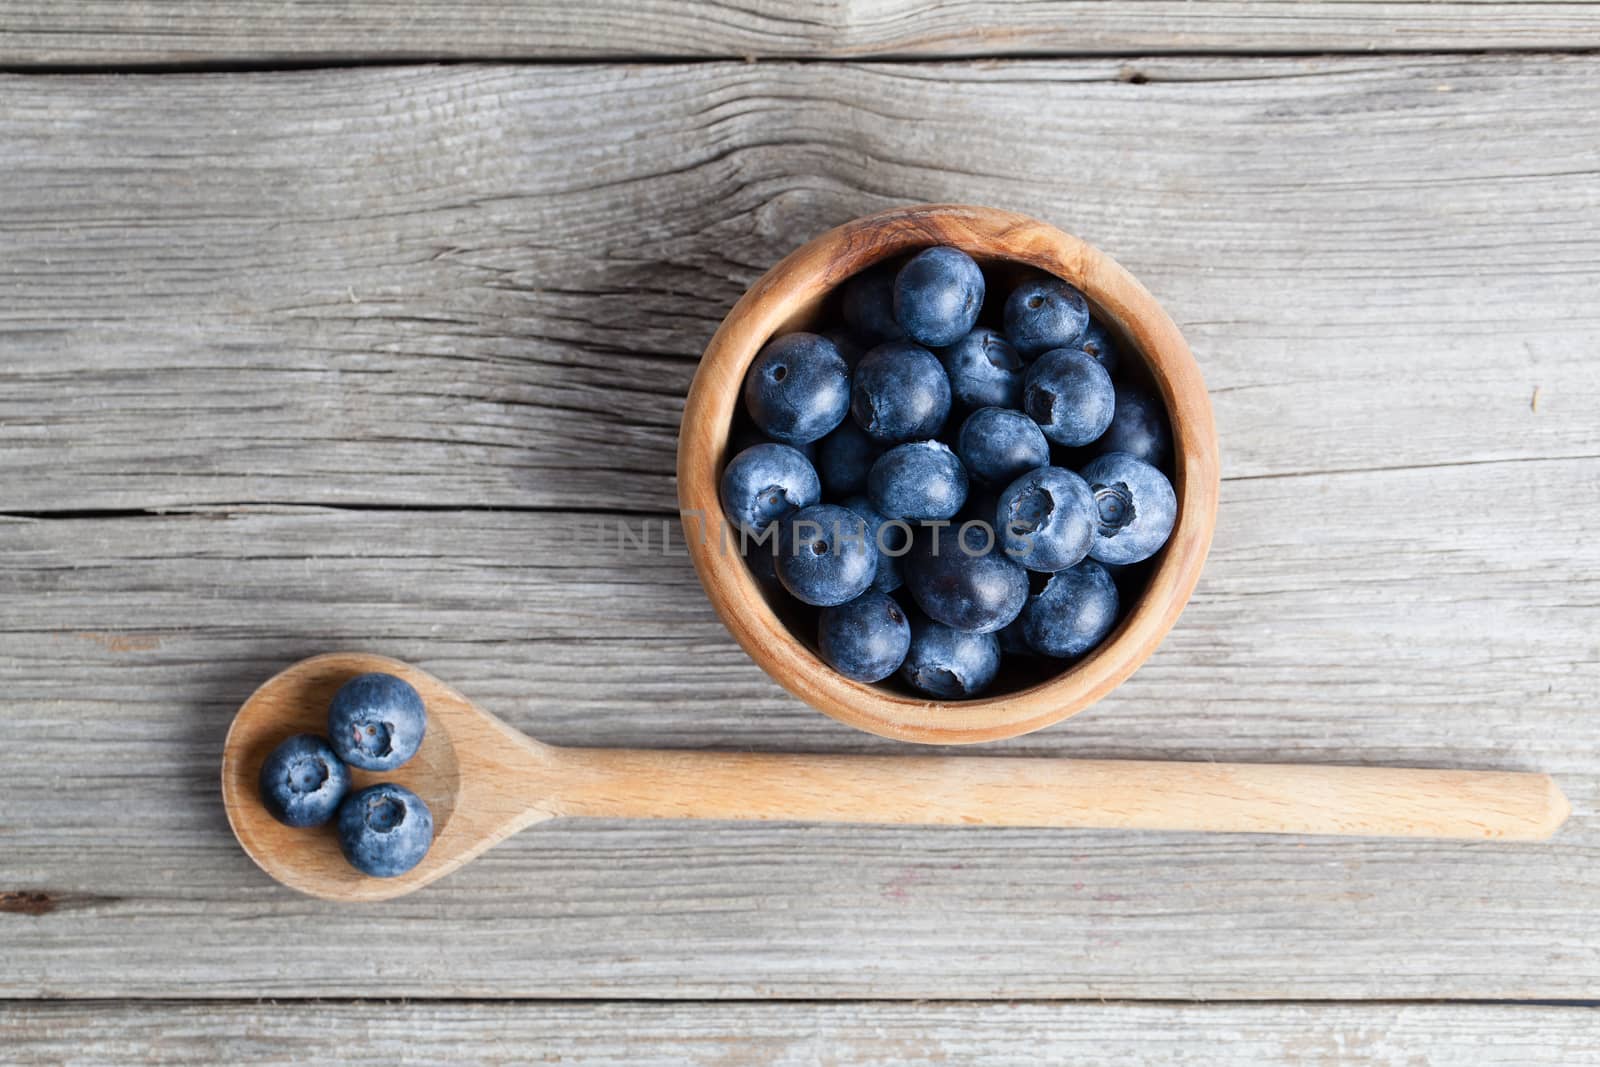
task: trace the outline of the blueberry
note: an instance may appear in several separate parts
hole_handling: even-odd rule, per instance
[[[358,791],[347,798],[338,813],[337,830],[341,850],[350,864],[367,875],[378,877],[394,877],[411,870],[423,859],[433,840],[433,819],[429,808],[416,794],[400,785],[381,783]]]
[[[816,606],[832,606],[853,600],[870,587],[876,575],[878,554],[864,518],[847,508],[835,505],[817,505],[799,510],[781,521],[778,530],[777,574],[784,588],[801,601]]]
[[[949,347],[941,349],[938,354],[949,378],[954,399],[970,410],[987,406],[1016,409],[1020,404],[1025,365],[1013,347],[996,331],[979,326]]]
[[[920,441],[896,446],[885,453],[873,465],[868,476],[868,495],[874,507],[887,518],[915,521],[946,520],[957,514],[966,500],[969,486],[967,473],[960,461],[946,445],[936,441]]]
[[[917,618],[912,621],[911,643],[900,675],[915,689],[941,699],[963,699],[978,695],[992,683],[1000,667],[1000,648],[995,635],[962,632],[928,619]]]
[[[907,336],[921,344],[932,347],[950,346],[973,329],[985,296],[984,276],[977,264],[964,252],[948,246],[938,246],[920,252],[902,267],[894,282],[894,317]]]
[[[898,521],[892,522],[876,510],[865,495],[857,495],[842,501],[844,506],[859,515],[866,521],[870,536],[878,553],[878,562],[872,588],[882,592],[893,592],[903,584],[902,570],[900,560],[910,548],[911,532],[908,525]]]
[[[903,664],[910,642],[910,626],[905,614],[893,598],[879,591],[869,591],[846,604],[825,608],[819,614],[818,642],[822,658],[843,675],[856,681],[875,682],[891,676]]]
[[[1087,302],[1080,290],[1060,279],[1047,276],[1024,282],[1009,294],[1004,311],[1005,335],[1023,358],[1031,359],[1049,350],[1076,345],[1091,321]]]
[[[774,443],[753,445],[738,453],[726,466],[720,484],[721,503],[725,516],[737,528],[753,533],[759,533],[791,511],[815,504],[821,500],[821,484],[815,468],[801,452],[792,447]]]
[[[1094,494],[1098,512],[1098,522],[1090,556],[1103,563],[1114,564],[1136,563],[1151,557],[1165,544],[1175,524],[1177,509],[1176,496],[1169,480],[1156,468],[1127,453],[1111,452],[1094,459],[1079,472]]]
[[[877,441],[892,443],[933,437],[939,432],[949,414],[951,399],[949,379],[938,359],[928,350],[907,342],[892,342],[875,347],[865,355],[857,368],[852,389],[851,410],[856,423]]]
[[[415,688],[401,678],[385,673],[368,673],[356,677],[345,683],[334,695],[328,711],[329,736],[333,749],[344,762],[368,771],[387,771],[399,767],[417,753],[427,727],[423,700]]]
[[[1116,375],[1120,362],[1120,352],[1115,340],[1107,328],[1098,320],[1091,318],[1077,346],[1092,356],[1103,365],[1110,374]]]
[[[994,520],[1006,553],[1029,570],[1051,572],[1063,570],[1083,560],[1093,544],[1098,517],[1096,500],[1084,478],[1063,468],[1044,466],[1024,474],[1002,492]]]
[[[1095,445],[1103,451],[1125,452],[1155,467],[1165,469],[1172,459],[1171,433],[1164,407],[1150,392],[1123,384],[1115,386],[1115,412],[1109,427]]]
[[[1053,575],[1042,592],[1030,598],[1022,613],[1023,635],[1029,646],[1042,655],[1065,658],[1083,655],[1101,642],[1116,623],[1119,606],[1118,593],[1113,579],[1101,565],[1091,559]]]
[[[1114,390],[1109,374],[1093,357],[1078,349],[1058,348],[1044,353],[1029,367],[1024,386],[1023,408],[1051,441],[1070,447],[1090,444],[1105,432],[1114,415]]]
[[[864,491],[868,473],[873,463],[883,450],[883,446],[871,438],[852,420],[846,420],[819,443],[816,467],[825,493],[832,499],[858,494]]]
[[[843,285],[842,316],[855,333],[874,344],[901,339],[906,335],[894,317],[893,305],[895,270],[892,266],[882,265],[857,274]]]
[[[794,446],[819,439],[836,427],[848,414],[850,398],[850,370],[833,343],[816,334],[795,331],[772,340],[761,350],[746,374],[743,393],[746,408],[756,425],[772,439]]]
[[[331,819],[352,784],[349,770],[324,738],[309,734],[300,734],[290,737],[277,746],[262,765],[259,777],[260,796],[265,807],[278,821],[292,827],[305,827],[321,825]]]
[[[975,522],[959,526],[944,526],[923,531],[916,539],[905,565],[906,586],[919,607],[934,621],[964,632],[988,633],[1000,630],[1018,616],[1029,593],[1029,580],[1023,567],[1000,551],[988,522]]]
[[[989,407],[977,410],[964,421],[957,437],[956,451],[974,480],[988,485],[1005,486],[1027,471],[1048,464],[1050,459],[1049,445],[1038,425],[1020,411]]]

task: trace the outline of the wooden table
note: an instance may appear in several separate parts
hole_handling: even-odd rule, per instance
[[[1437,1063],[1596,1063],[1600,959],[1600,157],[1600,5],[1585,3],[898,0],[526,3],[492,0],[221,4],[0,1],[0,415],[0,1061],[711,1062]],[[1520,846],[1117,833],[609,823],[536,827],[433,888],[383,906],[333,907],[281,890],[253,867],[231,838],[218,800],[218,754],[231,713],[257,682],[297,657],[340,648],[414,660],[520,727],[554,743],[889,753],[903,748],[841,727],[785,695],[726,636],[683,557],[625,545],[674,526],[674,433],[697,354],[741,290],[790,247],[851,216],[919,199],[982,202],[1039,215],[1104,247],[1144,280],[1185,329],[1210,384],[1225,455],[1220,525],[1207,574],[1178,628],[1135,679],[1085,715],[992,752],[1539,769],[1556,774],[1576,813],[1553,843]]]

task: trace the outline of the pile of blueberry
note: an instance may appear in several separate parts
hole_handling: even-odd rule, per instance
[[[428,851],[433,839],[433,817],[425,802],[412,791],[392,783],[378,783],[352,793],[350,766],[377,772],[393,771],[413,757],[421,746],[426,726],[424,703],[416,689],[402,679],[382,672],[358,676],[341,687],[329,703],[328,739],[312,734],[297,734],[280,743],[263,764],[258,785],[264,806],[279,821],[291,827],[321,826],[334,818],[340,846],[347,860],[365,875],[395,877],[415,867]]]
[[[762,583],[816,609],[817,647],[823,659],[848,678],[875,683],[897,674],[916,691],[943,699],[973,698],[995,683],[1005,654],[1021,678],[1086,654],[1108,635],[1147,575],[1141,566],[1165,545],[1176,520],[1171,429],[1142,360],[1125,357],[1078,289],[1051,275],[1029,277],[986,306],[985,272],[955,247],[932,247],[901,263],[877,267],[846,282],[839,307],[845,329],[778,335],[754,359],[743,385],[744,413],[720,484],[721,502],[749,566]],[[796,625],[813,625],[795,608]]]

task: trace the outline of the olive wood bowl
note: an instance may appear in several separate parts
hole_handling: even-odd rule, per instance
[[[790,253],[752,286],[731,310],[705,350],[688,395],[680,429],[677,463],[679,499],[688,549],[712,606],[748,654],[782,686],[838,721],[878,735],[926,744],[966,744],[1013,737],[1053,724],[1092,705],[1129,677],[1152,653],[1176,622],[1198,580],[1213,535],[1219,492],[1218,444],[1209,399],[1199,368],[1178,328],[1150,293],[1104,252],[1043,222],[1007,211],[964,205],[920,205],[887,210],[840,225]],[[738,535],[722,516],[717,493],[747,369],[766,341],[783,332],[829,325],[820,319],[832,293],[849,277],[879,262],[935,245],[956,246],[974,257],[991,277],[1009,278],[1037,268],[1082,289],[1095,315],[1118,335],[1123,358],[1140,358],[1166,407],[1173,433],[1177,520],[1141,594],[1102,645],[1045,680],[959,702],[931,699],[886,685],[858,683],[833,671],[815,652],[814,635],[794,633],[740,557]]]

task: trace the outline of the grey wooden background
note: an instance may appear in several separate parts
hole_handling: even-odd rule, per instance
[[[0,3],[0,809],[0,1062],[707,1062],[1595,1063],[1600,962],[1600,546],[1600,5],[1584,3],[866,0],[828,3],[168,2]],[[1193,604],[1152,662],[1099,707],[996,752],[1545,769],[1557,775],[1576,812],[1553,844],[1520,846],[1107,833],[611,823],[543,825],[418,895],[376,907],[334,908],[278,889],[232,841],[218,802],[217,759],[231,713],[258,681],[299,656],[352,647],[414,660],[532,734],[561,743],[896,752],[789,699],[725,635],[682,556],[621,550],[616,533],[672,524],[675,426],[699,350],[742,289],[791,247],[852,215],[919,199],[972,201],[1032,212],[1103,246],[1144,280],[1183,326],[1205,370],[1222,435],[1225,477],[1217,544]]]

